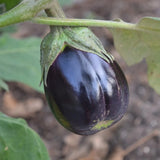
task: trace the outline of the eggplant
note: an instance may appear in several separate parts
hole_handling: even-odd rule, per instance
[[[122,118],[126,111],[128,106],[128,102],[129,92],[128,85],[125,77],[121,69],[115,60],[109,62],[95,54],[86,52],[70,47],[65,47],[62,53],[60,53],[50,67],[48,72],[46,81],[46,85],[44,85],[45,93],[50,106],[56,118],[64,127],[77,134],[84,135],[90,135],[102,130],[111,126],[117,122]]]

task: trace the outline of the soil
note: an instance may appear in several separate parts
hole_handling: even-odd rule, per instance
[[[147,78],[147,67],[144,59],[141,63],[132,66],[128,66],[116,51],[114,47],[112,37],[108,30],[100,28],[91,28],[100,39],[108,51],[113,54],[116,60],[123,69],[128,81],[130,90],[130,101],[128,111],[122,120],[116,125],[110,128],[100,132],[92,136],[82,136],[76,135],[65,129],[56,121],[43,95],[22,84],[12,82],[8,82],[10,90],[9,94],[3,91],[0,92],[0,110],[5,113],[14,117],[21,117],[26,119],[30,127],[31,127],[41,136],[47,147],[52,160],[132,160],[160,160],[160,135],[154,133],[160,130],[160,125],[159,121],[160,113],[160,96],[148,85]],[[68,17],[83,18],[88,18],[105,19],[109,20],[119,18],[123,19],[124,21],[136,23],[141,17],[148,16],[160,17],[159,0],[99,0],[83,0],[79,2],[76,2],[72,6],[64,8]],[[18,26],[19,28],[18,32],[14,34],[14,36],[21,37],[26,37],[32,35],[43,37],[49,31],[48,27],[29,23],[23,23]],[[131,144],[134,149],[131,151],[127,151],[127,150]],[[143,140],[142,138],[152,133],[152,135]],[[123,154],[126,150],[127,154]]]

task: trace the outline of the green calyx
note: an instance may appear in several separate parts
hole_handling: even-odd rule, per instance
[[[42,41],[40,49],[41,56],[40,57],[40,62],[41,66],[42,76],[41,82],[43,81],[46,86],[46,81],[47,75],[49,68],[55,60],[58,55],[62,52],[65,45],[65,35],[63,38],[63,32],[61,32],[61,28],[59,27],[60,28],[55,27],[54,30],[53,32],[53,30],[49,33],[44,38]]]
[[[59,54],[62,53],[66,46],[72,47],[76,49],[81,50],[85,52],[92,53],[96,54],[105,60],[109,63],[110,63],[113,61],[113,57],[105,51],[105,50],[99,39],[86,27],[56,27],[52,28],[51,26],[51,31],[43,40],[41,44],[41,59],[40,63],[41,63],[42,76],[42,80],[46,86],[46,82],[48,71],[50,67],[54,62]]]

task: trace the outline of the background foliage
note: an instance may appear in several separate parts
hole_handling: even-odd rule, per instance
[[[142,18],[138,24],[137,22],[136,29],[116,29],[118,28],[110,30],[112,31],[116,49],[121,55],[128,65],[132,65],[138,63],[144,59],[146,60],[148,67],[148,80],[150,85],[154,88],[156,92],[160,94],[160,80],[159,82],[160,74],[160,18],[149,17],[143,18]]]
[[[42,141],[38,135],[31,129],[28,127],[25,121],[21,119],[17,119],[11,118],[5,115],[0,112],[0,159],[3,160],[48,160],[50,159],[48,155],[48,153]]]
[[[6,12],[7,11],[11,9],[17,5],[22,1],[20,0],[0,0],[0,4],[4,4]]]
[[[0,86],[6,89],[6,84],[1,80],[10,81],[17,81],[26,84],[31,87],[40,92],[43,92],[43,87],[39,85],[40,83],[41,75],[40,64],[40,50],[39,48],[41,40],[40,38],[35,38],[35,37],[24,39],[17,39],[13,38],[7,34],[3,34],[0,38],[0,49],[1,47],[0,54]]]

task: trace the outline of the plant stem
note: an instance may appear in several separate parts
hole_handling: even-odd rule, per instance
[[[59,6],[59,2],[56,0],[54,0],[53,4],[51,5],[53,6],[51,6],[47,9],[45,11],[48,16],[49,17],[64,18],[65,18],[65,15],[60,5]]]
[[[43,17],[37,17],[32,20],[32,21],[36,23],[49,25],[56,26],[72,26],[76,27],[80,26],[95,27],[102,27],[113,28],[111,29],[115,28],[130,29],[136,29],[136,24],[127,23],[122,21],[118,22],[119,21],[112,21],[100,20],[84,19],[75,19],[59,18]]]
[[[32,19],[32,21],[37,23],[44,24],[52,26],[74,26],[79,27],[77,26],[103,27],[112,28],[133,29],[137,29],[136,25],[134,24],[128,23],[121,21],[120,22],[116,21],[93,20],[89,19],[66,19],[63,11],[57,0],[23,0],[19,5],[7,12],[1,15],[0,16],[0,27],[2,27],[13,24]],[[38,17],[34,18],[38,12],[39,12],[44,9],[49,17]],[[57,17],[55,18],[50,18],[52,17]]]
[[[40,11],[49,7],[54,1],[55,0],[23,0],[21,3],[14,8],[7,12],[1,15],[0,16],[0,27],[2,27],[13,24],[28,20],[36,16],[36,14]]]
[[[49,6],[51,7],[45,10],[45,11],[48,17],[64,18],[65,18],[65,15],[60,5],[59,6],[59,2],[56,0],[54,0],[54,4],[53,2],[52,6]],[[50,30],[53,31],[55,30],[55,26],[50,25]]]

